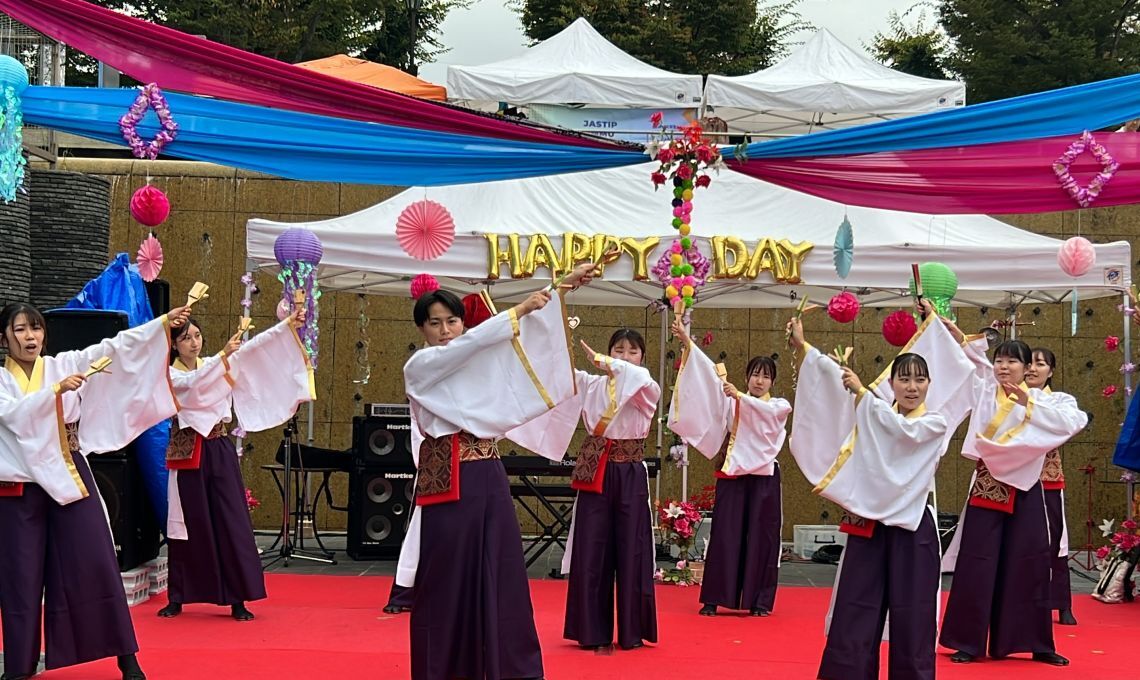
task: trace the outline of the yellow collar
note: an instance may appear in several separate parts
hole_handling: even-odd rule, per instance
[[[927,408],[924,401],[912,411],[904,416],[909,420],[913,420],[919,418],[927,413]],[[895,412],[899,412],[899,406],[897,402],[893,406]]]
[[[6,360],[5,367],[14,377],[18,386],[24,394],[30,394],[38,391],[43,388],[44,370],[44,362],[42,357],[37,357],[30,376],[26,374],[23,368],[13,359],[9,356]]]
[[[194,369],[189,368],[182,362],[181,357],[176,357],[172,365],[175,369],[182,372],[189,372],[201,367],[203,362],[201,357],[197,357]]]

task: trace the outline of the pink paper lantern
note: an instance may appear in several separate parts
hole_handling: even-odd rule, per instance
[[[912,314],[906,311],[901,310],[892,313],[885,318],[882,325],[882,333],[885,339],[893,346],[902,347],[907,344],[917,331],[917,324]]]
[[[829,316],[838,323],[850,323],[856,318],[860,308],[860,304],[856,296],[848,291],[843,291],[834,296],[828,303],[827,311]]]
[[[406,253],[414,258],[425,261],[437,258],[446,252],[453,242],[455,234],[455,226],[452,216],[444,206],[434,201],[424,199],[410,204],[401,213],[397,220],[396,233],[399,244]]]
[[[158,188],[148,184],[135,191],[130,201],[129,207],[132,217],[141,224],[150,227],[157,226],[166,220],[170,212],[170,203],[166,195]]]
[[[1070,276],[1079,277],[1085,274],[1095,265],[1096,255],[1094,247],[1086,238],[1078,236],[1066,239],[1058,251],[1057,259],[1060,269]]]

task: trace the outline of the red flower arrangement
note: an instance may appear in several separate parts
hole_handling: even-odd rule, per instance
[[[667,571],[658,571],[655,575],[658,580],[683,586],[694,584],[696,580],[689,564],[689,559],[697,531],[703,520],[703,515],[695,503],[691,501],[678,502],[668,499],[663,506],[658,509],[659,524],[667,544],[676,545],[679,550],[679,560],[675,568]]]
[[[252,513],[257,508],[260,506],[260,502],[253,494],[251,489],[247,487],[245,491],[246,502],[248,511]]]

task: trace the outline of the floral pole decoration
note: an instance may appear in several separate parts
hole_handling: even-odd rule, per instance
[[[7,202],[15,201],[18,191],[25,191],[23,184],[25,175],[26,159],[23,152],[23,124],[21,95],[28,88],[29,82],[27,70],[21,62],[8,55],[1,55],[0,60],[0,198]]]
[[[1119,350],[1120,346],[1120,338],[1116,336],[1110,335],[1104,339],[1104,346],[1106,351],[1111,352],[1115,352]],[[1129,361],[1124,361],[1121,365],[1119,371],[1124,376],[1128,376],[1136,372],[1136,365]],[[1118,388],[1113,383],[1104,388],[1102,393],[1105,398],[1110,398],[1116,394]],[[1132,387],[1126,386],[1125,390],[1130,397],[1132,393]]]
[[[699,121],[680,128],[678,138],[667,134],[663,131],[658,139],[647,145],[647,153],[661,164],[650,176],[656,189],[671,180],[673,187],[672,197],[673,216],[671,225],[679,234],[653,268],[653,272],[665,288],[665,297],[678,315],[692,307],[709,274],[710,262],[700,251],[695,238],[691,235],[691,221],[695,188],[708,187],[712,178],[706,173],[710,169],[719,170],[724,164],[716,145],[705,139]],[[659,112],[650,116],[654,128],[661,128],[663,115]]]
[[[155,160],[167,145],[175,141],[179,127],[172,114],[166,99],[161,90],[156,84],[152,83],[141,87],[139,94],[126,113],[119,120],[120,131],[135,157],[141,159]],[[150,141],[144,141],[139,134],[138,127],[150,108],[154,110],[158,118],[160,129]]]
[[[1110,543],[1096,550],[1101,575],[1092,597],[1102,602],[1110,604],[1133,601],[1132,568],[1140,558],[1140,528],[1134,520],[1129,519],[1122,522],[1119,530],[1114,530],[1115,520],[1104,520],[1099,528]]]
[[[1053,164],[1053,169],[1061,186],[1081,208],[1089,208],[1119,169],[1119,164],[1104,146],[1098,142],[1092,134],[1086,129]],[[1070,168],[1073,162],[1087,150],[1103,168],[1089,183],[1087,187],[1081,187],[1071,173]]]
[[[290,228],[279,235],[274,244],[274,254],[281,269],[278,278],[284,286],[283,300],[293,301],[297,299],[296,293],[303,290],[306,309],[306,322],[298,330],[298,335],[309,356],[314,368],[317,364],[318,355],[319,317],[319,301],[322,294],[316,276],[316,270],[323,256],[323,247],[319,238],[310,230],[299,228]]]

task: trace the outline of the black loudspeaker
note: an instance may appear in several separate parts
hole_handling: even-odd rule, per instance
[[[411,452],[411,425],[410,416],[406,406],[393,408],[394,413],[374,416],[356,416],[353,420],[353,444],[355,465],[364,468],[398,468],[402,470],[415,470]]]
[[[111,528],[120,571],[129,571],[158,556],[160,544],[158,522],[145,491],[140,468],[131,445],[125,451],[125,455],[92,455],[88,459],[97,487],[105,505]]]
[[[110,338],[128,328],[128,318],[125,312],[81,309],[54,309],[44,313],[46,324],[46,354],[54,355],[64,351],[81,350],[96,344],[105,339]]]
[[[144,283],[153,315],[157,317],[170,311],[170,286],[167,281],[160,279],[156,279],[153,281]]]
[[[158,556],[160,530],[155,512],[148,499],[140,467],[132,445],[121,451],[89,456],[88,461],[107,510],[120,567],[124,572]],[[50,356],[64,351],[85,349],[128,328],[128,317],[124,312],[95,310],[61,309],[45,312],[47,349]]]
[[[350,474],[350,482],[348,508],[348,530],[346,552],[353,560],[392,560],[397,559],[414,507],[414,470],[384,469],[374,469],[355,467]]]
[[[942,552],[944,554],[951,542],[958,527],[959,519],[959,515],[938,511],[937,518],[938,530]]]
[[[355,416],[353,423],[353,461],[349,484],[347,554],[354,559],[397,559],[414,506],[415,467],[411,453],[411,422],[407,405],[369,405],[370,416]]]

